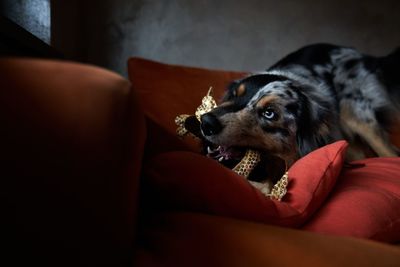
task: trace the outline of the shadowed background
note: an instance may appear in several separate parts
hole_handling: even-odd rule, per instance
[[[8,1],[12,2],[51,2],[51,44],[68,58],[102,66],[126,75],[126,59],[131,56],[137,56],[169,63],[220,69],[252,71],[264,69],[286,54],[304,45],[317,42],[326,42],[355,47],[363,52],[375,55],[384,55],[400,45],[400,0],[363,1],[330,0],[326,1],[308,0],[249,0],[245,1],[223,0],[216,1],[208,0],[119,0],[85,1],[75,0],[63,1],[35,0],[33,1]]]

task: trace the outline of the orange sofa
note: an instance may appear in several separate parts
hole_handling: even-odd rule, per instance
[[[0,99],[1,195],[3,255],[0,259],[2,266],[19,266],[23,264],[47,266],[300,266],[400,266],[400,249],[396,245],[369,240],[365,238],[332,233],[317,233],[299,226],[289,228],[196,208],[168,203],[169,198],[181,201],[182,192],[176,191],[176,185],[169,184],[168,191],[163,188],[155,188],[149,181],[156,157],[177,151],[196,154],[199,146],[193,139],[176,139],[174,125],[168,123],[176,114],[192,112],[210,85],[215,87],[219,97],[228,80],[240,77],[244,73],[204,70],[166,65],[139,59],[130,59],[129,64],[130,82],[114,73],[100,68],[71,62],[31,59],[1,58],[0,63]],[[325,216],[315,210],[310,216]]]

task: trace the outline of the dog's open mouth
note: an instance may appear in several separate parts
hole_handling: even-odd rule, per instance
[[[231,169],[235,172],[253,181],[262,181],[267,178],[275,181],[281,177],[285,169],[285,163],[282,159],[256,149],[248,147],[238,147],[232,146],[232,147],[217,145],[206,141],[204,144],[204,155],[217,161],[226,167]]]
[[[262,160],[263,156],[260,152],[253,149],[244,148],[238,147],[226,147],[222,146],[208,145],[206,151],[207,156],[214,159],[218,161],[225,166],[231,169],[238,174],[252,180],[251,174],[256,170],[262,168]]]
[[[230,161],[240,161],[241,158],[243,158],[245,150],[240,148],[222,146],[218,146],[211,144],[210,143],[207,147],[207,156],[215,159],[219,161],[219,162]]]

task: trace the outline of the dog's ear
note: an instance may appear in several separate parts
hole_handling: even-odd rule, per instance
[[[334,113],[334,107],[328,102],[317,95],[302,91],[298,91],[300,108],[297,119],[297,136],[296,134],[297,147],[300,158],[301,157],[331,142],[332,142],[331,124]]]
[[[223,94],[222,102],[226,101],[230,99],[234,96],[234,93],[239,86],[242,80],[233,80],[227,87],[227,89],[224,95]]]

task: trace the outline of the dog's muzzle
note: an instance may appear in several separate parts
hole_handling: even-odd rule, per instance
[[[204,135],[207,136],[215,135],[219,133],[223,128],[223,126],[215,115],[211,113],[207,113],[201,116],[201,129]]]

